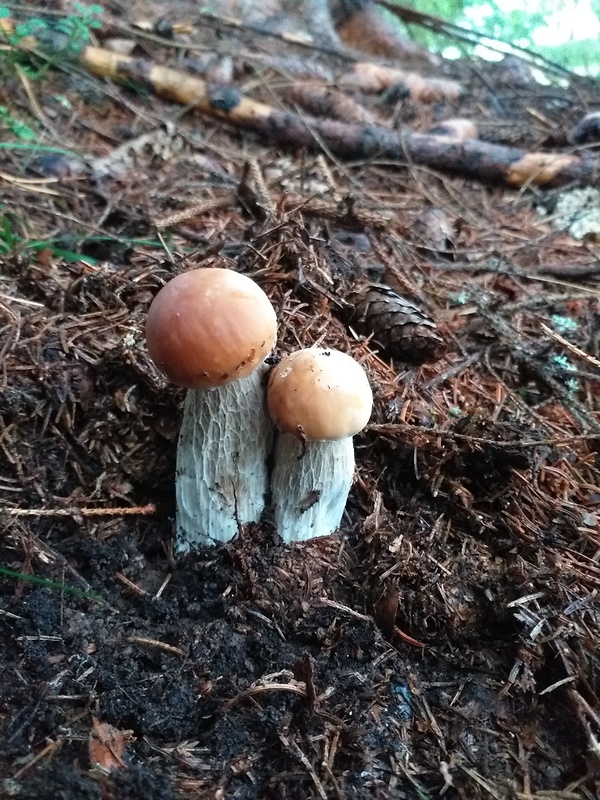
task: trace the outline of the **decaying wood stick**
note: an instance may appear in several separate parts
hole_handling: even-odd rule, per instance
[[[277,110],[267,104],[250,99],[231,86],[214,85],[181,71],[156,65],[149,60],[120,55],[101,48],[88,46],[81,51],[81,61],[94,74],[120,81],[134,81],[146,85],[159,95],[196,108],[205,114],[259,134],[263,140],[296,148],[301,147],[317,150],[324,145],[335,157],[356,160],[392,160],[435,169],[486,183],[502,183],[515,187],[531,184],[550,188],[568,184],[591,185],[600,184],[600,161],[593,157],[527,151],[475,140],[461,141],[451,138],[413,133],[404,129],[397,131],[378,125],[359,125],[325,119],[307,118],[291,112]],[[54,36],[52,45],[61,51],[55,42],[61,37]]]
[[[550,188],[570,183],[588,185],[600,183],[600,164],[597,158],[584,158],[580,156],[527,151],[517,148],[491,144],[477,140],[461,141],[403,131],[396,131],[377,125],[357,125],[336,121],[311,118],[307,120],[292,112],[279,111],[264,103],[247,98],[235,88],[211,85],[181,71],[155,65],[146,60],[122,56],[100,48],[86,47],[81,59],[94,74],[120,80],[142,81],[158,94],[194,107],[204,113],[258,133],[267,140],[280,144],[318,149],[318,139],[337,157],[355,160],[374,159],[395,160],[438,169],[476,180],[519,187],[529,183]]]

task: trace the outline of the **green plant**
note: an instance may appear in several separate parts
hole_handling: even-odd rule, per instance
[[[6,216],[0,218],[0,254],[5,255],[11,254],[15,249],[19,240],[18,235],[14,233],[10,218],[7,214]]]
[[[30,152],[35,155],[41,153],[51,153],[59,155],[64,155],[68,157],[76,157],[77,153],[71,151],[42,144],[36,144],[34,145],[22,143],[8,142],[0,142],[0,150],[25,150]]]
[[[67,262],[83,261],[92,265],[97,263],[96,259],[89,257],[70,249],[66,248],[55,238],[45,238],[37,239],[29,237],[24,221],[15,215],[5,210],[4,214],[0,218],[0,255],[13,255],[30,256],[45,250],[49,250],[53,256]],[[81,237],[76,241],[90,241],[89,237]],[[3,209],[0,205],[0,214]]]
[[[141,246],[157,249],[163,249],[164,245],[159,241],[148,239],[124,239],[110,235],[94,236],[76,234],[68,236],[69,246],[65,246],[65,242],[53,237],[43,238],[33,238],[29,236],[25,221],[0,204],[0,256],[19,255],[25,257],[30,257],[44,250],[50,251],[53,257],[68,263],[77,262],[83,262],[93,266],[99,263],[99,259],[77,251],[82,244],[99,244],[107,242],[120,243],[128,247]]]
[[[27,141],[32,141],[36,139],[36,134],[35,130],[23,121],[12,115],[8,108],[4,106],[0,106],[0,126],[1,126],[7,129],[19,139]]]
[[[450,34],[412,24],[406,26],[413,38],[433,51],[441,52],[455,58],[459,53],[464,57],[471,57],[475,54],[483,54],[488,43],[486,39],[526,48],[567,69],[592,75],[600,73],[597,37],[583,38],[588,30],[583,22],[569,25],[569,3],[558,3],[554,0],[536,0],[520,9],[517,3],[509,4],[493,0],[389,0],[399,6],[408,5],[421,12],[444,20],[463,29],[468,34],[481,34],[464,41]],[[590,0],[587,20],[600,19],[600,0]],[[496,46],[497,59],[502,51],[507,49],[505,45]],[[540,44],[542,33],[545,40],[553,43]],[[572,17],[576,22],[580,13],[574,13]],[[565,39],[564,34],[571,30],[570,38]],[[572,2],[573,11],[578,6]]]
[[[56,24],[55,29],[68,37],[69,47],[73,52],[78,53],[88,44],[91,37],[91,30],[96,29],[101,27],[101,22],[99,18],[103,12],[103,7],[95,4],[88,6],[76,1],[73,5],[75,13],[59,20]]]
[[[101,27],[100,17],[103,12],[103,7],[96,4],[88,6],[76,1],[73,5],[73,13],[52,21],[39,17],[33,17],[25,22],[16,24],[13,33],[4,33],[5,37],[10,44],[16,47],[27,37],[35,37],[42,45],[52,43],[52,50],[73,55],[78,55],[90,41],[92,29]],[[0,10],[0,19],[11,17],[10,8],[3,6]]]
[[[0,575],[21,581],[36,584],[47,588],[56,590],[95,602],[103,605],[107,605],[107,601],[97,595],[66,584],[17,571],[6,567],[0,566]]]

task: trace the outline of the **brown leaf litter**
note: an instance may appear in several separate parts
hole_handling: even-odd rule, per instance
[[[600,792],[600,662],[599,297],[597,240],[575,240],[538,212],[558,191],[485,185],[471,163],[468,178],[388,154],[344,160],[318,138],[330,116],[348,111],[354,121],[421,136],[445,119],[472,118],[483,144],[552,153],[552,164],[591,157],[596,143],[573,146],[569,132],[597,101],[597,84],[572,75],[545,87],[494,63],[421,64],[424,77],[461,84],[464,92],[425,104],[404,87],[369,94],[355,84],[333,87],[327,76],[352,72],[350,58],[274,34],[197,19],[191,4],[182,4],[172,39],[139,31],[127,19],[106,19],[98,44],[125,26],[138,56],[177,71],[198,59],[245,97],[301,119],[319,118],[308,148],[263,137],[158,98],[147,84],[117,85],[75,67],[46,69],[36,81],[11,72],[0,92],[13,117],[37,120],[40,146],[69,150],[68,154],[9,146],[0,152],[3,195],[0,280],[0,514],[3,524],[0,565],[22,576],[1,575],[0,795],[27,798],[398,798],[590,800]],[[268,516],[227,545],[173,560],[174,458],[182,395],[152,367],[144,347],[144,318],[153,296],[170,277],[187,268],[219,265],[245,272],[265,289],[278,312],[278,357],[300,347],[327,344],[350,353],[366,367],[376,398],[368,430],[356,438],[357,471],[341,532],[328,538],[284,548]]]

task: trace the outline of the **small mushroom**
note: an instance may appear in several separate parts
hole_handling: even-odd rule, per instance
[[[372,408],[372,393],[364,368],[351,357],[336,350],[313,348],[295,352],[283,359],[271,373],[267,395],[269,412],[280,433],[277,437],[271,486],[276,528],[285,542],[300,541],[331,534],[338,528],[345,508],[354,473],[354,453],[352,436],[362,430],[369,420]]]
[[[267,368],[263,361],[275,344],[277,329],[275,311],[263,290],[248,277],[228,269],[208,268],[185,272],[166,284],[155,297],[147,317],[146,336],[149,353],[157,366],[175,384],[188,388],[177,450],[176,488],[177,514],[176,552],[185,552],[201,545],[230,540],[244,523],[258,521],[264,507],[268,484],[267,460],[271,451],[274,431],[266,409],[263,379]]]
[[[453,118],[439,122],[427,130],[427,134],[433,136],[444,139],[463,141],[478,139],[478,130],[475,124],[471,120],[463,118]]]

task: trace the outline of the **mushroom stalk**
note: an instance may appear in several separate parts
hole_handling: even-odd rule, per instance
[[[329,535],[339,528],[354,475],[354,453],[352,437],[331,441],[301,441],[291,435],[279,434],[275,446],[274,467],[271,483],[276,528],[285,542],[304,541],[311,538]]]
[[[267,368],[264,362],[251,374],[234,382],[211,389],[189,389],[186,396],[182,424],[178,443],[176,481],[177,513],[176,552],[181,553],[218,542],[230,541],[245,523],[259,521],[264,507],[269,481],[267,462],[272,448],[274,429],[266,409],[263,378]]]

